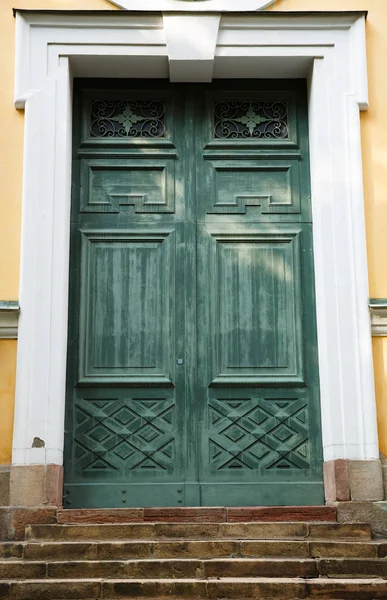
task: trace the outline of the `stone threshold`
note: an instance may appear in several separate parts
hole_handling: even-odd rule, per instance
[[[338,519],[336,507],[330,506],[297,506],[263,507],[179,507],[157,508],[130,508],[108,509],[66,509],[58,510],[57,517],[57,522],[61,524],[82,523],[94,523],[99,524],[110,523],[173,522],[219,523],[226,522],[292,522],[313,521],[334,522]]]
[[[337,522],[337,508],[333,506],[312,506],[264,507],[184,507],[148,508],[92,509],[65,509],[52,506],[41,507],[0,506],[0,540],[7,541],[24,539],[25,526],[32,524],[97,524],[171,522],[181,523],[274,522],[325,522]]]
[[[238,507],[184,507],[150,508],[88,509],[64,509],[53,506],[41,507],[0,506],[0,540],[8,541],[24,539],[25,526],[32,524],[78,524],[150,523],[155,522],[200,523],[298,522],[370,523],[373,537],[380,538],[387,537],[387,511],[385,502],[341,502],[334,505],[320,506]]]

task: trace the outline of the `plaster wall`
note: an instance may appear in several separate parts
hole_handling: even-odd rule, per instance
[[[17,346],[16,340],[2,340],[0,344],[0,464],[9,464],[11,461],[12,438],[14,406],[15,384],[16,350]]]
[[[0,300],[18,300],[20,251],[22,179],[23,141],[23,130],[24,112],[15,110],[14,103],[15,30],[15,21],[12,10],[14,6],[27,9],[45,9],[58,10],[62,9],[85,10],[117,9],[118,8],[106,0],[0,0],[0,110],[1,119],[0,136]],[[0,340],[0,464],[9,464],[11,460],[16,367],[16,352],[17,342],[13,340]]]
[[[300,11],[307,10],[369,10],[366,26],[368,75],[369,79],[369,110],[361,113],[361,123],[367,245],[369,277],[369,292],[371,298],[387,298],[386,258],[387,254],[387,142],[386,138],[387,124],[387,112],[384,107],[387,94],[387,84],[384,58],[387,54],[387,4],[385,0],[278,0],[268,10]],[[373,338],[373,349],[380,451],[387,456],[387,337]]]
[[[368,9],[367,38],[370,109],[361,115],[368,256],[370,284],[370,296],[376,298],[387,298],[387,281],[384,256],[387,250],[387,168],[387,145],[385,133],[387,129],[387,112],[384,107],[387,90],[387,84],[384,74],[384,57],[387,53],[387,3],[383,0],[340,0],[339,7],[337,0],[279,0],[268,10],[357,10]],[[3,0],[0,4],[0,54],[3,58],[0,64],[0,110],[2,124],[0,136],[0,300],[17,300],[19,275],[23,137],[23,112],[15,110],[13,102],[14,70],[15,22],[12,14],[13,0]],[[9,340],[0,340],[0,464],[10,463],[11,454],[16,342]],[[380,445],[382,453],[387,454],[387,338],[374,338],[374,357]],[[19,0],[17,8],[62,9],[118,9],[106,0]]]

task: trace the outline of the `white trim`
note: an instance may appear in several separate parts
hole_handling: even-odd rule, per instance
[[[241,77],[294,77],[309,72],[309,103],[311,172],[319,360],[320,368],[323,443],[325,459],[378,459],[378,445],[368,302],[368,285],[365,238],[359,109],[368,108],[364,16],[352,14],[322,15],[220,15],[220,27],[210,25],[212,40],[205,48],[197,44],[189,57],[177,50],[172,37],[190,35],[179,20],[179,30],[169,29],[166,37],[162,17],[155,15],[72,15],[53,12],[45,15],[29,12],[17,14],[15,105],[19,108],[25,107],[25,130],[20,304],[22,309],[20,318],[13,458],[13,464],[62,463],[65,395],[71,163],[71,74],[132,77],[141,68],[143,76],[164,77],[168,74],[168,60],[184,62],[184,80],[195,80],[203,60],[211,60],[214,76]],[[45,440],[45,449],[30,448],[35,436]],[[196,13],[197,24],[204,18]]]
[[[240,0],[236,3],[235,0],[108,0],[113,4],[125,9],[133,11],[162,11],[195,12],[199,11],[204,12],[228,12],[251,11],[256,11],[268,7],[277,0]]]
[[[387,300],[373,300],[369,302],[369,307],[371,318],[371,328],[372,336],[379,337],[387,337]]]

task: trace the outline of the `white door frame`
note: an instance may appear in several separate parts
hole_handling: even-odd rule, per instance
[[[174,81],[210,81],[212,77],[298,77],[307,75],[309,82],[309,118],[314,247],[316,283],[318,343],[322,413],[322,433],[325,461],[342,458],[362,460],[379,458],[370,331],[359,110],[367,109],[367,82],[364,13],[291,14],[287,13],[206,14],[141,13],[121,12],[17,11],[15,106],[25,109],[25,135],[23,189],[20,312],[13,459],[13,465],[62,464],[63,454],[68,306],[69,236],[72,133],[72,76],[169,77]],[[44,441],[44,447],[32,448],[35,436]]]

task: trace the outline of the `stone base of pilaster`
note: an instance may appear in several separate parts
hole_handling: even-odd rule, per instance
[[[9,503],[10,475],[10,469],[11,469],[10,465],[0,465],[0,506],[7,506]]]
[[[339,460],[328,461],[324,463],[324,476],[325,498],[327,503],[346,502],[373,502],[384,501],[385,495],[383,476],[383,470],[381,461],[377,459],[373,460]]]
[[[384,489],[384,496],[387,501],[387,458],[384,454],[380,453],[380,457],[382,468],[383,479]]]
[[[51,464],[46,465],[12,466],[10,476],[9,504],[12,506],[18,506],[27,507],[31,506],[38,507],[58,507],[62,505],[63,489],[63,466]]]

